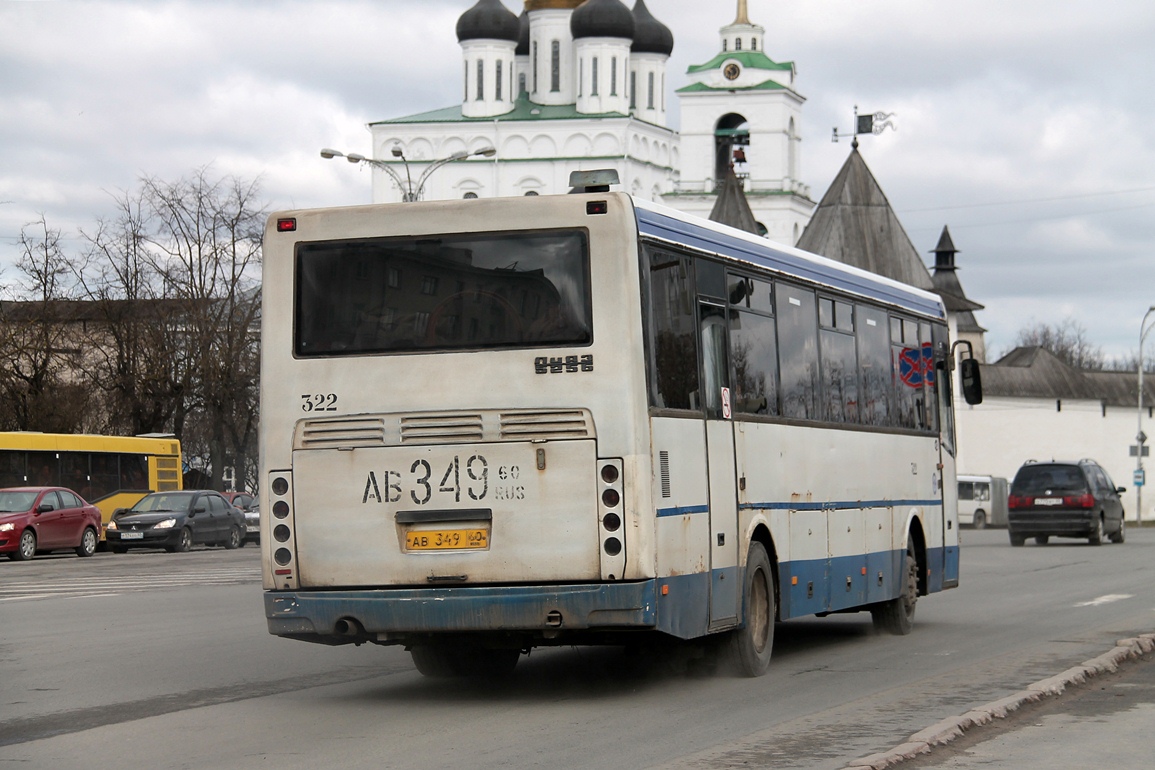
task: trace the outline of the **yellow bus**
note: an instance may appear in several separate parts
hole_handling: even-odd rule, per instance
[[[116,509],[129,507],[150,491],[178,490],[182,488],[182,463],[180,441],[170,434],[147,434],[135,437],[61,434],[34,432],[0,432],[0,487],[57,485],[70,488],[102,511],[101,541],[109,520]]]

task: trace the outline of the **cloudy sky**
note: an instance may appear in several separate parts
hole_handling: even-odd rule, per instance
[[[863,138],[861,150],[919,252],[929,255],[946,223],[959,250],[960,277],[969,295],[987,307],[977,315],[994,353],[1006,351],[1024,325],[1074,319],[1110,358],[1137,351],[1140,321],[1155,294],[1155,1],[1128,0],[749,0],[751,19],[766,28],[767,53],[777,61],[795,61],[804,97],[802,174],[817,201],[850,151],[849,142],[831,143],[831,128],[851,129],[853,110],[893,112],[897,130]],[[259,179],[271,209],[369,202],[369,174],[318,156],[321,146],[369,152],[368,122],[450,106],[459,100],[460,55],[454,23],[474,0],[0,0],[0,267],[0,284],[10,284],[20,227],[42,215],[78,249],[78,230],[112,214],[110,193],[134,188],[142,174],[172,180],[207,164],[217,174]],[[720,50],[718,29],[734,19],[736,0],[646,0],[651,12],[671,28],[676,40],[668,78],[671,90],[684,85],[687,66],[708,60]],[[520,13],[521,0],[505,0],[507,7]]]

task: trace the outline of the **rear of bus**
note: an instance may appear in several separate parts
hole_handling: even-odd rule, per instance
[[[272,634],[322,643],[371,642],[411,646],[419,667],[428,672],[464,660],[486,663],[485,650],[503,655],[543,643],[595,638],[606,632],[654,627],[652,522],[636,512],[649,510],[649,467],[636,222],[628,195],[607,193],[383,205],[274,214],[265,237],[261,412],[262,546],[268,625]],[[420,655],[452,648],[457,656]]]

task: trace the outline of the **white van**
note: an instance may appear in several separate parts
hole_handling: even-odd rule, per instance
[[[957,476],[958,486],[958,519],[960,525],[968,525],[980,530],[989,526],[1005,527],[1007,523],[1008,484],[1006,478],[980,475],[961,475]]]

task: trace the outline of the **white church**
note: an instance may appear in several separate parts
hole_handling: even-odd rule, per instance
[[[741,182],[760,232],[781,243],[796,244],[815,206],[801,177],[800,127],[803,98],[796,89],[794,64],[774,62],[765,51],[765,29],[749,20],[747,0],[737,0],[736,18],[720,29],[719,49],[705,63],[689,68],[690,83],[676,91],[681,119],[680,132],[668,126],[667,66],[675,41],[669,28],[651,14],[644,0],[637,0],[631,10],[620,0],[527,0],[519,17],[499,0],[479,0],[458,19],[456,30],[462,57],[461,102],[443,109],[371,123],[373,156],[395,170],[402,183],[386,170],[374,169],[373,201],[402,201],[410,180],[422,200],[564,193],[571,171],[615,168],[624,191],[705,217],[712,211],[720,183],[731,165]],[[417,189],[422,176],[437,160],[490,148],[497,151],[491,156],[476,155],[439,166]]]

